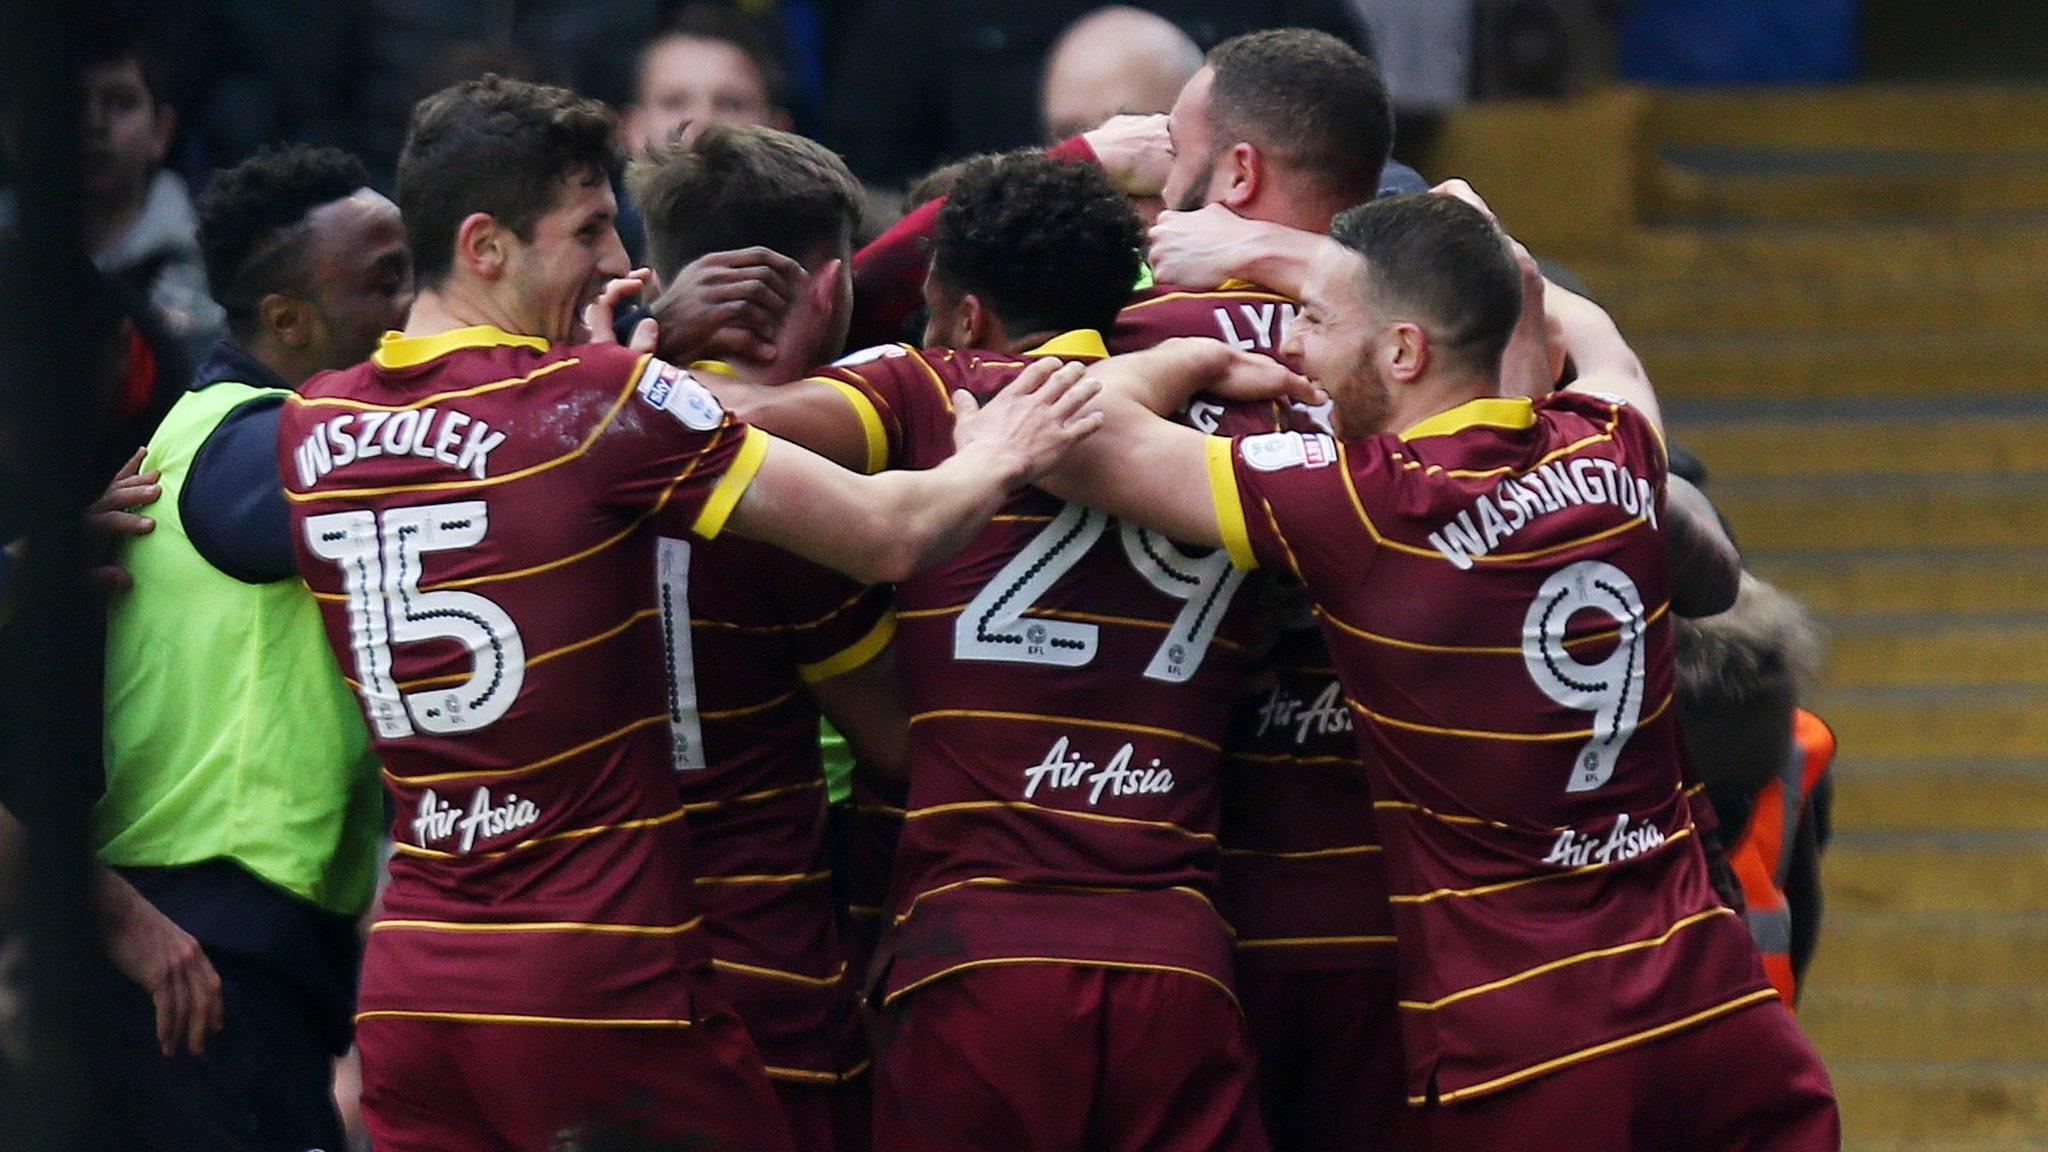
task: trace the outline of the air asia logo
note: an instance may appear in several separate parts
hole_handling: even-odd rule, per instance
[[[668,412],[692,430],[707,431],[717,427],[724,418],[724,411],[718,401],[687,371],[658,359],[650,358],[638,382],[637,391],[644,401],[656,409]]]
[[[1292,744],[1298,748],[1306,745],[1312,736],[1329,736],[1348,735],[1353,731],[1352,719],[1341,698],[1341,684],[1333,678],[1311,702],[1276,685],[1258,709],[1259,724],[1255,737],[1263,737],[1271,730],[1291,730]]]
[[[1328,466],[1337,459],[1334,440],[1327,435],[1292,432],[1278,432],[1247,437],[1241,443],[1241,451],[1246,464],[1257,471],[1272,472],[1293,467],[1316,469]]]
[[[1618,863],[1644,854],[1662,845],[1667,839],[1662,830],[1652,825],[1631,827],[1629,814],[1622,813],[1604,838],[1598,834],[1586,835],[1571,829],[1561,831],[1553,847],[1542,862],[1563,867],[1577,867]]]
[[[536,804],[508,793],[502,802],[495,802],[488,788],[478,786],[465,809],[458,809],[429,789],[421,794],[416,816],[411,825],[417,845],[423,849],[459,834],[458,852],[469,852],[480,837],[488,838],[535,824],[540,814]]]
[[[1088,788],[1087,804],[1094,808],[1106,793],[1111,798],[1143,794],[1164,794],[1173,791],[1174,775],[1155,758],[1143,767],[1132,767],[1134,747],[1127,742],[1103,765],[1084,759],[1079,753],[1071,752],[1069,739],[1063,736],[1056,741],[1038,764],[1024,770],[1025,786],[1022,798],[1030,800],[1043,788],[1047,791]]]

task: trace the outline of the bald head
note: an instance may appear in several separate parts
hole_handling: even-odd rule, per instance
[[[1049,139],[1058,140],[1092,129],[1113,115],[1125,113],[1162,113],[1170,110],[1181,87],[1200,69],[1204,61],[1199,47],[1173,23],[1157,15],[1131,7],[1117,6],[1095,10],[1069,25],[1048,57],[1042,85],[1042,117]]]

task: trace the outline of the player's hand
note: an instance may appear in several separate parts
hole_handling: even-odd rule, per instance
[[[1150,370],[1180,375],[1194,383],[1191,391],[1206,394],[1218,400],[1241,403],[1292,402],[1313,406],[1325,402],[1328,398],[1305,378],[1270,357],[1245,352],[1218,340],[1202,337],[1174,337],[1146,350],[1121,359],[1159,362]]]
[[[960,454],[983,453],[995,457],[1016,486],[1031,483],[1045,474],[1075,445],[1100,427],[1104,415],[1090,405],[1100,390],[1099,382],[1086,378],[1083,366],[1041,357],[1030,364],[983,407],[965,390],[954,392],[956,449]]]
[[[1174,160],[1166,114],[1116,115],[1083,135],[1113,185],[1127,195],[1139,198],[1157,198],[1161,193]]]
[[[583,306],[583,339],[593,344],[617,344],[619,340],[617,321],[620,309],[633,299],[646,299],[650,288],[657,287],[652,268],[636,268],[617,279],[607,281],[596,299]],[[654,342],[661,333],[653,317],[648,316],[635,325],[626,346],[636,352],[645,353],[654,351]]]
[[[221,1028],[225,1012],[220,979],[198,942],[116,876],[105,875],[106,939],[110,959],[118,971],[148,992],[155,1007],[157,1040],[164,1055],[173,1056],[182,1048],[197,1056],[203,1052],[206,1035]]]
[[[806,271],[799,264],[769,248],[756,247],[708,254],[686,265],[648,309],[659,323],[659,351],[664,358],[680,364],[699,359],[738,358],[764,364],[776,358],[775,340]]]
[[[1432,193],[1451,197],[1464,202],[1478,210],[1491,222],[1499,226],[1498,216],[1465,179],[1454,179],[1442,182],[1430,189]]]
[[[1149,230],[1149,258],[1157,282],[1200,287],[1212,287],[1243,274],[1248,254],[1258,249],[1263,236],[1278,226],[1243,218],[1218,202],[1192,212],[1163,211]]]
[[[106,490],[86,511],[87,526],[106,542],[112,544],[153,531],[156,522],[151,518],[135,512],[161,498],[160,471],[140,471],[146,449],[138,448],[117,473]],[[133,578],[117,565],[110,564],[93,569],[91,576],[95,583],[112,590],[126,590],[133,586]]]

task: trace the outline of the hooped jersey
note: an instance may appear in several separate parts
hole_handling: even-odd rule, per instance
[[[1239,560],[1294,571],[1313,595],[1366,754],[1395,924],[1411,1097],[1457,1103],[1703,1022],[1773,997],[1742,922],[1714,896],[1684,788],[1674,716],[1669,581],[1660,526],[1665,478],[1663,449],[1650,423],[1620,400],[1564,392],[1541,400],[1478,399],[1393,434],[1341,444],[1324,435],[1291,433],[1210,441],[1210,471],[1222,534]]]
[[[966,966],[1024,958],[1192,971],[1227,988],[1230,970],[1228,935],[1215,910],[1216,765],[1246,621],[1238,593],[1244,579],[1221,550],[1194,550],[1033,489],[1013,497],[959,556],[898,585],[897,603],[905,696],[911,715],[911,788],[897,853],[884,995],[892,997]],[[953,390],[988,399],[1025,367],[1027,359],[990,353],[887,347],[856,354],[825,372],[861,413],[875,466],[929,468],[953,453]],[[1088,361],[1106,352],[1096,332],[1064,334],[1029,353]],[[1226,427],[1275,428],[1270,405],[1222,411]]]
[[[1236,933],[1237,969],[1276,972],[1354,971],[1366,964],[1385,969],[1395,942],[1369,784],[1343,688],[1303,589],[1288,580],[1268,586],[1265,614],[1276,638],[1241,687],[1233,707],[1221,779],[1221,908]]]
[[[735,420],[684,370],[613,346],[560,346],[482,326],[422,338],[387,336],[370,363],[313,378],[282,409],[279,454],[299,566],[320,606],[334,654],[362,698],[395,812],[390,883],[370,940],[360,998],[361,1013],[679,1026],[693,1019],[704,959],[698,915],[683,884],[689,851],[674,766],[688,751],[689,709],[658,673],[675,655],[664,635],[656,570],[660,537],[716,537],[760,464],[769,438]]]

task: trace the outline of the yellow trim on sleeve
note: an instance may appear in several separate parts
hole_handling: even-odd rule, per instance
[[[474,1023],[611,1028],[689,1028],[695,1023],[688,1019],[646,1018],[591,1018],[547,1016],[520,1014],[411,1010],[371,1010],[357,1013],[354,1018],[357,1023],[380,1018],[441,1020]]]
[[[723,530],[730,516],[761,467],[766,455],[771,437],[760,429],[749,426],[745,431],[745,440],[739,449],[733,462],[717,483],[692,526],[693,533],[707,540],[716,538]]]
[[[1236,441],[1220,437],[1209,437],[1206,446],[1206,464],[1219,532],[1233,564],[1242,569],[1250,570],[1258,567],[1258,561],[1250,542],[1249,533],[1232,459]]]
[[[798,676],[805,684],[815,684],[841,676],[865,666],[876,658],[895,637],[896,619],[893,612],[886,612],[865,636],[842,651],[819,662],[797,665]]]
[[[854,409],[863,431],[866,448],[866,473],[872,474],[882,471],[889,461],[889,446],[886,431],[880,415],[872,400],[857,387],[844,381],[827,377],[816,377],[820,382],[830,385],[844,396]]]

